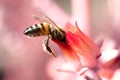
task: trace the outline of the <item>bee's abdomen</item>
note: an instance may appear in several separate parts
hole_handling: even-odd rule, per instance
[[[33,25],[28,28],[26,28],[26,31],[25,29],[24,34],[30,37],[33,37],[40,36],[40,29],[37,25],[36,23],[35,25]]]
[[[45,35],[49,35],[50,33],[50,26],[46,23],[39,23],[41,24],[36,24],[31,26],[24,31],[24,34],[30,37],[35,37]]]

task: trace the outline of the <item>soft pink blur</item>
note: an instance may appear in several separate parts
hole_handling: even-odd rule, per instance
[[[86,79],[84,75],[79,77],[78,73],[69,72],[69,70],[67,73],[56,71],[54,68],[54,66],[62,64],[66,64],[66,62],[61,54],[63,54],[62,53],[59,48],[55,43],[51,42],[50,41],[50,45],[54,51],[58,54],[58,58],[54,58],[54,57],[47,54],[42,50],[42,48],[41,44],[44,37],[36,38],[32,38],[30,39],[23,35],[23,32],[25,28],[33,24],[38,23],[40,23],[33,19],[31,15],[35,13],[36,11],[40,9],[58,24],[63,25],[65,25],[66,21],[71,21],[71,23],[75,23],[74,22],[73,20],[77,20],[78,24],[79,25],[81,30],[90,36],[90,33],[93,33],[93,36],[99,38],[98,34],[103,34],[107,33],[107,37],[111,36],[112,34],[112,38],[115,38],[115,43],[120,40],[119,35],[119,26],[120,26],[119,22],[120,18],[119,11],[119,0],[106,0],[102,3],[105,3],[105,7],[103,4],[99,3],[100,0],[93,0],[91,1],[98,2],[97,9],[95,4],[94,6],[95,12],[96,13],[93,13],[91,17],[91,11],[93,11],[90,4],[92,2],[88,0],[71,0],[71,16],[67,13],[53,0],[31,0],[33,1],[25,0],[0,0],[0,38],[1,36],[0,43],[0,68],[3,68],[5,71],[5,80],[60,80],[58,79],[63,80],[65,79],[70,80],[77,80],[81,79],[85,80]],[[102,47],[104,55],[100,57],[99,61],[98,59],[98,65],[94,67],[96,68],[100,67],[100,69],[94,70],[89,69],[87,70],[90,71],[90,75],[92,73],[98,77],[94,80],[99,80],[99,78],[98,74],[104,78],[108,79],[109,80],[118,80],[120,79],[118,75],[120,72],[118,64],[119,62],[114,66],[115,60],[119,60],[118,55],[119,57],[119,49],[114,47],[113,48],[114,44],[113,44],[109,46],[110,47],[102,45]],[[108,43],[103,41],[105,45],[109,45]],[[74,67],[75,66],[67,68],[73,69]],[[90,27],[91,25],[91,20],[92,22],[92,27]],[[106,59],[106,52],[108,56],[107,57]],[[102,73],[106,73],[105,77],[104,74]],[[114,53],[117,55],[112,55]],[[112,69],[110,68],[112,65]],[[97,13],[99,14],[94,14]],[[94,20],[92,19],[95,18]],[[111,30],[113,29],[114,31]],[[89,32],[92,31],[94,32]],[[111,41],[110,44],[112,43]]]
[[[77,21],[79,26],[80,26],[80,29],[88,35],[90,35],[89,32],[90,27],[89,29],[90,26],[90,10],[89,5],[90,7],[90,1],[88,0],[71,0],[72,10],[72,19]]]
[[[52,58],[52,56],[49,57],[49,55],[47,54],[43,51],[41,46],[42,42],[42,38],[36,38],[30,39],[26,38],[23,34],[24,29],[35,23],[40,23],[36,21],[30,16],[35,13],[33,12],[41,9],[45,13],[58,24],[64,25],[65,21],[70,19],[70,18],[67,13],[64,12],[54,1],[50,0],[44,0],[44,3],[43,0],[36,0],[32,1],[24,0],[20,1],[12,0],[1,0],[0,3],[0,34],[1,38],[0,42],[2,49],[1,47],[1,52],[0,54],[3,55],[4,58],[2,63],[5,63],[3,64],[2,64],[5,69],[5,80],[34,80],[38,79],[43,80],[47,80],[51,78],[48,78],[46,70],[46,65],[49,60],[50,57]],[[52,46],[54,50],[54,48],[56,47]],[[56,48],[55,51],[58,51]]]

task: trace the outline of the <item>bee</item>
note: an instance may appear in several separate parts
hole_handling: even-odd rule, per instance
[[[25,29],[23,33],[27,36],[32,37],[47,36],[43,41],[42,46],[43,46],[43,50],[50,54],[51,54],[56,57],[56,55],[49,46],[48,43],[49,45],[49,40],[52,39],[59,41],[63,43],[66,43],[65,36],[66,36],[66,32],[59,27],[58,28],[58,24],[57,26],[54,21],[52,21],[49,17],[44,14],[41,14],[43,15],[39,15],[41,16],[39,17],[35,15],[33,15],[33,19],[34,18],[39,21],[41,22],[37,24],[35,24]]]

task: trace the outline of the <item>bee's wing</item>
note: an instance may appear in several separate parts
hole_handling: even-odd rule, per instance
[[[62,30],[55,24],[56,23],[49,18],[49,17],[44,14],[45,13],[40,12],[40,16],[39,17],[35,15],[32,15],[32,17],[41,22],[46,22],[50,24],[54,27],[59,30]]]
[[[41,22],[43,22],[42,18],[39,17],[35,15],[32,15],[33,18]]]

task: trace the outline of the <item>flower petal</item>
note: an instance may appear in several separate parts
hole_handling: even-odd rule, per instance
[[[63,51],[65,56],[69,62],[71,62],[78,65],[82,65],[84,68],[84,66],[91,67],[95,65],[96,64],[96,60],[97,58],[100,54],[100,50],[98,46],[89,38],[79,29],[77,23],[74,24],[76,24],[75,28],[72,24],[68,23],[66,25],[67,29],[68,28],[66,32],[66,44],[60,43],[62,42],[56,41],[56,42],[60,47]]]

